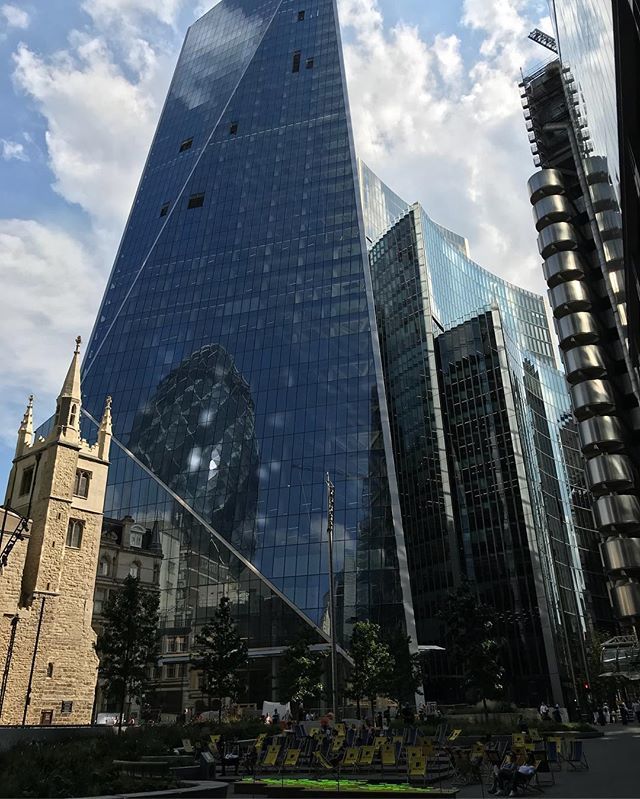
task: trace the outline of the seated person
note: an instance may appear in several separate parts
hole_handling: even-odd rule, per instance
[[[529,753],[525,764],[518,767],[513,776],[511,787],[510,796],[516,796],[519,788],[525,786],[536,771],[535,760],[533,753]]]
[[[494,778],[492,787],[489,791],[490,794],[497,794],[506,795],[511,789],[514,777],[517,771],[517,757],[514,752],[510,752],[506,760],[499,769],[495,766],[494,771]]]

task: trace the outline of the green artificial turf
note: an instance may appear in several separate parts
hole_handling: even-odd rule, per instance
[[[364,793],[374,793],[381,792],[398,794],[407,793],[442,794],[441,789],[425,787],[418,787],[408,784],[370,783],[366,781],[354,780],[338,780],[332,779],[318,780],[301,778],[297,779],[291,778],[261,778],[258,782],[269,786],[282,787],[332,791],[358,791]],[[247,783],[254,782],[251,778],[244,778],[240,782]]]

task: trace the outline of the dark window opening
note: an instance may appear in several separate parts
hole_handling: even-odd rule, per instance
[[[190,196],[188,203],[188,209],[198,208],[203,206],[204,202],[204,193],[199,193]]]
[[[236,135],[238,130],[238,123],[233,121],[230,125],[229,130],[230,135]]]
[[[20,485],[19,496],[27,495],[30,491],[34,473],[34,465],[26,468],[23,472]]]
[[[297,51],[293,53],[293,57],[292,72],[294,73],[299,72],[300,68],[301,56],[301,51]]]
[[[171,204],[167,202],[162,205],[160,211],[160,217],[166,216],[168,212],[170,205]]]
[[[179,148],[179,152],[182,152],[188,150],[192,147],[193,139],[194,138],[190,138],[185,140],[181,143]]]
[[[303,21],[305,18],[305,12],[304,10],[300,10],[299,12],[298,10],[298,21]]]
[[[306,61],[306,69],[312,69],[314,65],[314,58],[308,58]]]

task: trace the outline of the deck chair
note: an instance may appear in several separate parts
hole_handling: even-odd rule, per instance
[[[373,745],[369,745],[365,746],[362,746],[360,750],[360,755],[358,763],[358,768],[368,768],[373,766],[373,762],[376,752],[376,747]]]
[[[588,762],[584,750],[583,741],[572,739],[567,742],[566,754],[561,753],[560,757],[575,771],[580,770],[588,770],[589,768]]]
[[[546,754],[546,759],[550,772],[555,766],[559,772],[562,767],[560,756],[560,747],[557,739],[548,739],[545,746]]]
[[[293,769],[297,767],[299,759],[300,759],[301,751],[300,749],[291,747],[286,752],[281,765],[280,772],[286,769]]]
[[[346,748],[342,759],[341,766],[342,770],[350,768],[355,769],[357,768],[360,754],[360,747],[352,746]]]
[[[281,748],[280,744],[272,744],[267,747],[263,760],[261,764],[260,764],[262,768],[275,768],[277,763],[278,758],[280,754]]]
[[[345,737],[337,736],[331,741],[330,750],[332,754],[337,754],[345,743]]]
[[[264,745],[267,736],[265,732],[257,736],[254,746],[257,752],[261,751]],[[212,740],[215,737],[221,737],[219,736],[210,736]]]
[[[323,755],[321,751],[317,750],[317,751],[313,753],[313,763],[319,767],[324,771],[339,772],[339,766],[333,764]]]
[[[195,754],[195,749],[192,743],[189,739],[182,739],[182,747],[185,754]]]
[[[453,729],[449,736],[448,735],[447,740],[448,742],[452,742],[456,740],[461,735],[462,731],[461,729]]]
[[[512,742],[511,740],[512,747],[525,748],[525,735],[522,733],[513,733],[511,737],[512,737]]]
[[[397,766],[399,746],[393,743],[387,743],[382,746],[380,750],[380,755],[381,767],[384,772],[384,768],[391,769]]]
[[[542,741],[543,740],[537,728],[531,728],[529,731],[529,736],[532,742],[537,743]]]
[[[422,747],[407,747],[407,781],[410,783],[412,779],[422,778],[424,784],[426,781],[426,775],[427,759],[422,750]]]
[[[343,737],[346,736],[347,728],[346,730],[346,726],[343,722],[339,722],[334,725],[334,727],[338,735]]]

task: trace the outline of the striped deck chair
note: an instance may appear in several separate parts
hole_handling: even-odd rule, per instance
[[[546,742],[546,760],[550,771],[552,771],[555,766],[559,772],[562,766],[560,755],[560,748],[559,739],[553,739],[549,738]]]
[[[581,740],[571,739],[567,742],[566,751],[559,756],[575,771],[580,770],[588,770],[589,768],[588,762],[584,750],[583,742]]]

